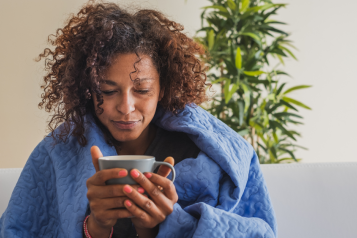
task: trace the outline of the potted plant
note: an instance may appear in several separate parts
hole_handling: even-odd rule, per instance
[[[286,6],[286,4],[275,4],[269,0],[209,0],[211,5],[204,7],[201,16],[201,28],[197,32],[195,39],[205,46],[208,54],[201,56],[209,68],[207,75],[208,80],[218,91],[210,103],[203,107],[225,123],[251,143],[258,155],[261,163],[274,163],[300,161],[295,155],[296,148],[304,148],[295,144],[296,138],[301,135],[288,127],[293,124],[302,124],[298,108],[310,109],[308,106],[288,96],[293,91],[311,87],[307,85],[296,86],[286,89],[286,83],[282,81],[281,76],[288,74],[281,69],[285,58],[291,58],[296,59],[292,51],[293,46],[288,38],[289,34],[275,27],[283,23],[272,19],[279,9]]]

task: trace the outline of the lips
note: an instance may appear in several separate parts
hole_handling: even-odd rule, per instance
[[[113,121],[113,123],[118,129],[125,130],[133,129],[139,122],[140,121]]]

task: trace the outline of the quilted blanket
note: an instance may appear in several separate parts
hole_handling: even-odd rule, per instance
[[[158,237],[170,237],[174,238],[189,237],[228,237],[271,238],[276,237],[276,222],[269,196],[259,165],[259,161],[252,147],[241,137],[223,123],[199,107],[188,107],[176,116],[158,107],[153,121],[157,126],[170,131],[186,132],[201,150],[197,158],[188,158],[175,165],[177,176],[175,182],[179,200],[174,206],[174,210],[160,226]],[[82,237],[82,225],[88,205],[86,180],[96,172],[91,162],[90,147],[96,145],[100,148],[104,156],[116,155],[115,148],[108,145],[105,141],[100,129],[94,124],[92,119],[88,115],[86,134],[89,143],[84,147],[78,144],[76,139],[72,136],[66,141],[53,146],[53,139],[48,137],[38,144],[30,156],[25,166],[11,197],[9,204],[0,221],[0,238],[27,237]]]

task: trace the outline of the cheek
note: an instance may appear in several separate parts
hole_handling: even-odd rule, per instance
[[[140,100],[140,102],[136,104],[136,108],[141,110],[140,111],[144,114],[149,115],[153,115],[155,114],[158,102],[158,98],[153,98],[144,100]]]

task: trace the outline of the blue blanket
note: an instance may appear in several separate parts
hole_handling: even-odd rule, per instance
[[[196,159],[188,158],[175,165],[177,173],[175,184],[179,198],[172,212],[160,226],[158,237],[168,238],[195,237],[254,237],[271,238],[276,237],[276,221],[266,186],[259,165],[259,161],[252,147],[241,137],[223,123],[199,107],[187,107],[179,114],[175,116],[170,112],[166,112],[159,107],[153,120],[156,125],[167,130],[185,132],[201,150]],[[90,154],[90,146],[98,145],[104,156],[116,155],[115,148],[106,144],[103,134],[88,116],[86,135],[88,143],[85,147],[81,147],[73,136],[53,147],[53,138],[46,138],[34,149],[27,162],[12,195],[10,202],[0,221],[0,238],[22,237],[82,237],[82,225],[88,205],[86,180],[95,173]]]

